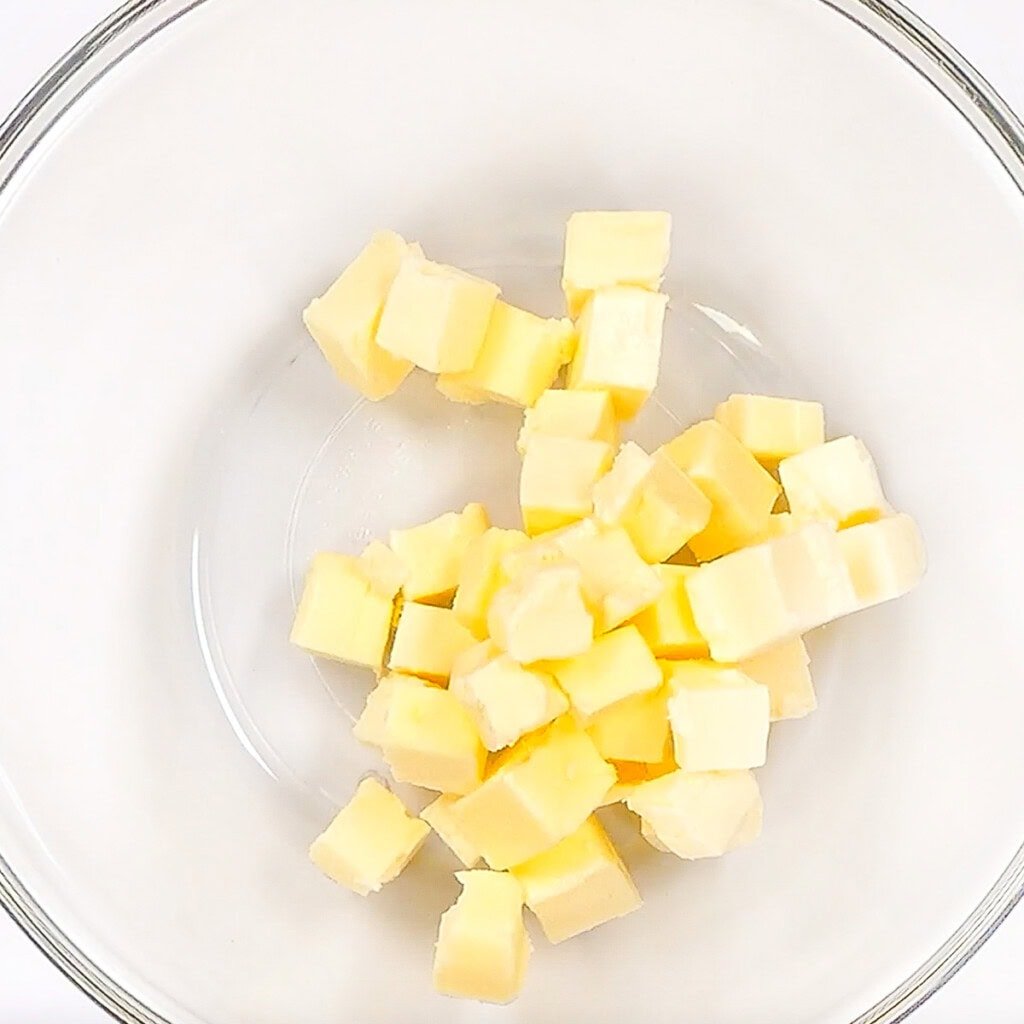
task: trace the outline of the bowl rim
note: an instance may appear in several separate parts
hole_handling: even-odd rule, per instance
[[[0,205],[15,173],[61,117],[102,77],[148,39],[210,0],[127,0],[68,50],[35,84],[0,125]],[[922,75],[961,113],[1000,162],[1020,193],[1024,196],[1024,124],[982,74],[950,43],[898,0],[816,0],[869,33]],[[850,1024],[898,1024],[947,983],[978,951],[1024,896],[1024,843],[972,913],[915,972]],[[96,964],[50,916],[14,872],[0,850],[0,905],[43,954],[77,987],[106,1012],[124,1024],[173,1024],[151,1009]]]

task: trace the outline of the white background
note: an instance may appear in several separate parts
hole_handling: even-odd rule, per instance
[[[0,0],[0,119],[45,70],[65,50],[112,9],[111,0]],[[1020,1024],[1024,1017],[1024,911],[1018,910],[972,962],[913,1018],[914,1024],[958,1024],[970,1020],[992,1024]],[[913,7],[972,61],[1018,111],[1024,111],[1024,0],[911,0]],[[74,988],[34,948],[5,916],[0,913],[0,1024],[100,1024],[109,1019]]]

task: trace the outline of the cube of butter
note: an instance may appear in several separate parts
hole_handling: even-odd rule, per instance
[[[751,771],[709,772],[688,772],[679,770],[637,785],[626,797],[626,806],[641,817],[644,837],[658,848],[684,859],[694,859],[719,856],[730,850],[751,843],[760,833],[763,813],[762,802],[756,781]]]
[[[456,618],[452,610],[407,601],[401,608],[388,661],[388,668],[393,672],[415,675],[434,682],[443,683],[448,679],[456,656],[476,643],[476,639]]]
[[[583,211],[572,214],[567,224],[562,283],[570,316],[577,317],[593,291],[614,285],[628,284],[655,291],[660,288],[670,251],[671,216],[667,213],[651,211]]]
[[[850,572],[859,608],[870,607],[903,595],[916,586],[923,576],[926,566],[926,555],[920,531],[912,518],[904,514],[900,514],[842,530],[838,536],[843,558]]]
[[[591,739],[569,717],[564,715],[538,737],[525,737],[478,788],[453,805],[452,812],[461,831],[492,868],[501,869],[527,861],[575,831],[599,805],[616,780],[615,770],[601,758]]]
[[[525,410],[523,425],[517,438],[517,450],[523,455],[532,437],[539,435],[602,441],[614,447],[618,444],[619,430],[610,393],[606,391],[578,391],[559,389],[548,389],[541,394],[533,407]]]
[[[628,870],[596,817],[591,815],[577,830],[550,849],[513,868],[510,872],[522,885],[527,905],[537,917],[547,938],[553,943],[558,943],[636,910],[642,905],[642,899]]]
[[[537,435],[531,439],[524,455],[520,481],[519,496],[525,531],[532,536],[553,530],[589,516],[593,509],[593,491],[595,483],[612,465],[613,451],[610,445],[599,441]]]
[[[659,563],[673,555],[708,525],[712,510],[711,501],[662,451],[649,455],[633,442],[626,442],[619,451],[610,470],[594,487],[593,496],[595,517],[604,524],[623,526],[641,557],[649,563]]]
[[[654,567],[662,581],[664,588],[660,597],[632,620],[656,657],[663,659],[708,658],[708,644],[695,624],[686,587],[686,579],[696,571],[696,567],[666,564]]]
[[[314,557],[309,569],[290,635],[291,642],[312,654],[377,669],[381,667],[390,635],[394,603],[392,595],[374,584],[358,558],[331,552],[319,552]]]
[[[821,403],[759,395],[735,394],[716,407],[715,419],[734,435],[764,465],[773,466],[783,459],[825,442],[824,411]]]
[[[668,299],[665,295],[635,287],[611,287],[596,291],[588,300],[577,323],[579,333],[576,352],[568,373],[568,386],[573,389],[590,390],[606,390],[610,392],[617,416],[623,420],[634,417],[657,384],[662,342],[663,325]]]
[[[521,531],[492,527],[470,541],[462,558],[456,591],[452,607],[457,619],[481,640],[487,636],[487,613],[494,595],[507,580],[502,570],[502,560],[505,555],[528,544],[530,539]]]
[[[587,731],[601,755],[607,760],[655,764],[663,760],[666,742],[671,738],[667,707],[668,689],[663,686],[657,689],[627,697],[590,716],[586,724]]]
[[[803,717],[816,708],[816,697],[809,668],[810,659],[804,641],[798,637],[772,648],[739,663],[737,667],[752,680],[767,687],[770,695],[770,721]]]
[[[403,587],[405,598],[410,601],[442,605],[449,604],[458,582],[467,550],[471,542],[482,535],[490,525],[484,506],[470,502],[460,513],[449,512],[419,526],[390,531],[390,546],[407,569]]]
[[[392,691],[384,726],[382,746],[384,757],[396,780],[447,793],[463,794],[472,790],[482,781],[487,754],[472,718],[454,694],[443,688],[399,686]]]
[[[358,557],[359,567],[379,592],[396,599],[406,581],[408,573],[405,564],[391,548],[377,540],[372,540]]]
[[[519,882],[507,873],[482,870],[456,872],[463,889],[455,904],[442,914],[433,965],[433,982],[436,990],[445,995],[502,1004],[512,1001],[520,992],[532,948],[523,923],[523,893]]]
[[[703,492],[713,505],[707,527],[689,541],[688,546],[701,561],[708,561],[750,543],[765,529],[780,491],[779,485],[771,475],[737,439],[716,420],[705,420],[694,425],[663,447],[663,451]]]
[[[460,832],[451,810],[460,797],[452,794],[442,794],[420,812],[420,818],[426,821],[443,842],[467,868],[472,868],[480,862],[481,858],[479,853]]]
[[[361,742],[382,748],[384,741],[384,728],[392,696],[397,688],[403,686],[423,687],[429,685],[425,680],[415,676],[393,673],[382,677],[367,697],[363,711],[353,727],[353,735]]]
[[[471,369],[479,354],[500,289],[496,285],[454,268],[429,261],[414,255],[407,255],[402,260],[383,307],[377,333],[377,345],[393,355],[435,373],[457,372]]]
[[[437,388],[450,399],[477,401],[491,399],[528,407],[533,405],[544,390],[554,382],[562,365],[572,357],[575,344],[575,332],[571,321],[564,319],[546,319],[498,300],[495,304],[480,351],[471,369],[456,373],[442,373],[437,380]]]
[[[857,438],[846,436],[806,450],[781,461],[778,470],[791,512],[799,518],[831,521],[841,529],[880,518],[889,511],[873,460],[865,445]]]
[[[381,348],[376,341],[377,328],[387,295],[403,258],[409,254],[423,255],[417,246],[408,244],[393,231],[376,232],[364,249],[322,296],[313,299],[303,312],[303,321],[326,359],[341,379],[371,400],[378,400],[394,392],[412,369],[412,363]]]
[[[690,772],[727,771],[758,767],[765,763],[769,728],[770,697],[767,687],[755,682],[738,669],[721,666],[709,661],[680,661],[672,664],[667,681],[671,695],[668,701],[668,712],[674,743],[675,760],[682,770]]]
[[[353,798],[337,815],[322,835],[313,842],[309,852],[312,862],[330,878],[362,895],[378,891],[383,885],[397,877],[419,849],[429,834],[429,826],[409,815],[400,799],[373,778],[367,778],[360,783]]]
[[[509,582],[515,581],[528,572],[558,563],[563,563],[568,559],[567,549],[579,539],[596,537],[601,531],[594,519],[588,518],[530,539],[526,545],[518,546],[501,557],[501,571],[505,579]]]

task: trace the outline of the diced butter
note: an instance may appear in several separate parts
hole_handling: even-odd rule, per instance
[[[741,442],[763,465],[775,465],[782,459],[822,444],[825,440],[824,411],[821,403],[760,395],[735,394],[716,408],[715,418]]]
[[[507,873],[481,870],[456,872],[463,889],[456,902],[441,917],[433,967],[433,982],[436,990],[445,995],[502,1004],[512,1001],[520,993],[532,948],[523,923],[523,894],[519,882]]]
[[[505,555],[528,544],[529,539],[522,531],[501,529],[492,527],[470,541],[462,558],[457,587],[452,607],[457,619],[480,639],[487,636],[487,613],[496,592],[507,580],[502,569],[502,561]]]
[[[558,943],[636,910],[642,905],[641,897],[625,865],[596,817],[591,816],[573,833],[545,852],[513,868],[511,872],[522,885],[527,905],[537,917],[546,936],[553,943]]]
[[[415,255],[403,257],[384,305],[377,333],[377,344],[394,356],[407,360],[431,372],[444,373],[469,370],[477,360],[500,289],[496,285],[451,267],[432,262]]]
[[[589,516],[593,510],[593,491],[595,483],[612,465],[613,451],[610,445],[599,441],[537,435],[531,439],[523,458],[519,495],[525,531],[531,535],[537,535],[566,525]]]
[[[548,389],[541,394],[533,407],[525,411],[523,424],[517,440],[517,448],[520,454],[524,453],[532,437],[539,435],[601,441],[614,447],[618,444],[619,430],[611,397],[608,391],[579,391],[559,389]]]
[[[382,231],[375,234],[364,249],[322,296],[312,300],[303,312],[304,323],[328,362],[342,380],[372,400],[378,400],[394,392],[412,369],[412,363],[381,348],[376,341],[377,328],[388,293],[403,258],[410,254],[423,255],[417,246],[408,244],[394,232]]]
[[[396,689],[401,686],[423,687],[429,685],[425,680],[415,676],[394,673],[383,677],[368,695],[363,711],[353,727],[353,735],[361,742],[379,747],[383,746],[385,724],[392,697]]]
[[[706,658],[709,652],[707,643],[698,629],[694,620],[686,587],[686,580],[695,571],[695,567],[667,564],[654,567],[664,586],[661,596],[651,605],[637,615],[633,622],[656,657],[665,659]]]
[[[876,521],[856,526],[841,531],[838,536],[843,558],[850,572],[859,608],[870,607],[903,595],[916,586],[923,576],[926,568],[926,555],[920,531],[912,518],[903,513]]]
[[[749,543],[754,544],[760,543],[793,533],[805,524],[805,520],[800,520],[788,511],[776,512],[769,516],[765,528]]]
[[[454,660],[459,653],[471,647],[478,641],[457,619],[450,609],[410,602],[406,602],[401,609],[387,666],[393,672],[415,675],[434,682],[444,682],[449,678]]]
[[[768,688],[770,696],[770,716],[772,721],[802,717],[816,709],[816,698],[809,666],[810,661],[804,641],[798,637],[739,663],[737,667],[750,678]]]
[[[568,557],[567,550],[577,540],[596,537],[600,532],[600,527],[591,517],[530,539],[528,543],[506,553],[501,560],[501,570],[505,578],[510,582],[518,579],[526,573],[534,570],[565,561]]]
[[[460,832],[451,810],[452,806],[461,797],[451,794],[442,794],[420,812],[420,818],[426,821],[443,842],[467,868],[472,868],[480,862],[481,858],[479,853]]]
[[[587,722],[587,731],[601,755],[607,760],[631,762],[658,763],[664,758],[665,745],[670,736],[667,708],[668,691],[664,686],[654,690],[625,698],[592,715]]]
[[[361,895],[379,891],[382,886],[397,877],[419,849],[429,834],[429,826],[409,815],[401,801],[375,779],[367,778],[360,783],[353,798],[337,815],[322,835],[315,840],[310,849],[310,857],[314,864],[330,878]]]
[[[408,573],[405,564],[392,549],[382,542],[375,540],[369,543],[358,558],[360,568],[378,592],[393,599],[397,597],[406,581]]]

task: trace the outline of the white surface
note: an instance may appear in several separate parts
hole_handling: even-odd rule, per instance
[[[983,1019],[989,1024],[1018,1022],[1024,1010],[1024,989],[1015,966],[1024,954],[1024,915],[1017,914],[974,961],[914,1019],[925,1024],[957,1024],[966,1018]],[[61,0],[20,4],[9,1],[0,8],[0,40],[17,39],[17,46],[4,45],[0,67],[0,104],[8,107],[48,63],[101,15],[106,4]],[[1012,44],[1024,36],[1024,13],[1016,3],[979,2],[969,6],[955,0],[919,0],[918,9],[978,64],[1013,103],[1024,107],[1024,74]],[[27,1024],[58,1019],[74,1024],[101,1019],[102,1015],[71,989],[5,920],[0,923],[0,1019]]]

